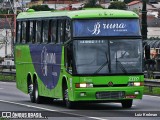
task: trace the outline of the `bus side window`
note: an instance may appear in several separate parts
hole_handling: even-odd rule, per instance
[[[34,25],[33,21],[30,21],[30,25],[29,28],[30,26],[29,31],[29,40],[30,42],[34,42],[34,32],[33,25],[34,27],[33,23]]]
[[[17,25],[16,29],[17,27],[16,32],[16,43],[20,43],[21,39],[21,35],[22,31],[21,30],[22,22],[20,21],[18,21],[16,25]]]
[[[66,20],[65,31],[65,41],[63,42],[70,40],[71,38],[71,25],[69,20]]]
[[[42,26],[42,21],[37,21],[36,24],[36,41],[34,42],[39,43],[41,42],[41,37],[42,39],[41,35],[41,31],[42,29],[41,24]]]
[[[22,44],[26,43],[26,21],[22,22],[22,36],[21,43],[24,43]]]
[[[45,20],[43,22],[43,27],[42,31],[43,29],[42,34],[42,42],[44,43],[48,43],[48,35],[49,25],[49,21]]]
[[[56,42],[60,43],[63,43],[64,39],[64,20],[58,20],[58,41]]]
[[[70,72],[71,74],[72,72],[73,67],[72,64],[72,52],[71,47],[72,49],[72,43],[68,44],[70,45],[65,46],[65,64],[66,70]]]
[[[29,35],[30,25],[30,21],[27,21],[26,24],[26,43],[30,42]]]
[[[55,43],[56,43],[57,37],[57,21],[55,20],[51,20],[50,25],[51,23],[50,27],[51,25],[50,33],[49,31],[50,38],[50,42]]]

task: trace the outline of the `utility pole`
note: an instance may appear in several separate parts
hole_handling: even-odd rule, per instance
[[[14,12],[14,14],[17,14],[17,11],[16,0],[13,0]]]
[[[24,10],[24,1],[22,0],[22,13]]]
[[[146,0],[143,0],[142,13],[142,23],[141,21],[142,25],[142,29],[141,31],[142,33],[142,39],[145,40],[147,39],[147,15],[146,4]]]
[[[14,44],[14,43],[16,35],[16,21],[17,9],[16,0],[13,0],[13,12],[14,12],[13,25],[14,27],[12,31],[12,36],[11,40],[12,38],[11,45],[11,55],[14,55],[14,46],[13,48]]]
[[[8,39],[7,34],[8,36],[7,28],[6,30],[6,34],[5,47],[5,57],[7,57],[7,49]]]

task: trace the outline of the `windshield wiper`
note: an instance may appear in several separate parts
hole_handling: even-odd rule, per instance
[[[94,72],[94,74],[98,73],[102,68],[108,64],[108,69],[109,69],[109,64],[107,63],[109,63],[108,57],[106,51],[105,53],[106,57],[106,61]]]
[[[121,69],[123,73],[127,73],[126,69],[125,68],[120,61],[116,59],[116,65],[117,63],[118,62]]]

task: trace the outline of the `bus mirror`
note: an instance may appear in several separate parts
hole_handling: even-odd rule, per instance
[[[150,59],[150,47],[151,46],[147,45],[145,47],[145,57],[146,59]]]

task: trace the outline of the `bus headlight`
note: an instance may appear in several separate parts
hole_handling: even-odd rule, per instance
[[[143,84],[143,82],[130,82],[129,81],[128,86],[142,86]]]
[[[141,83],[139,82],[134,82],[134,86],[141,86]]]
[[[91,83],[77,83],[76,86],[76,88],[89,88],[93,87],[93,84]]]

